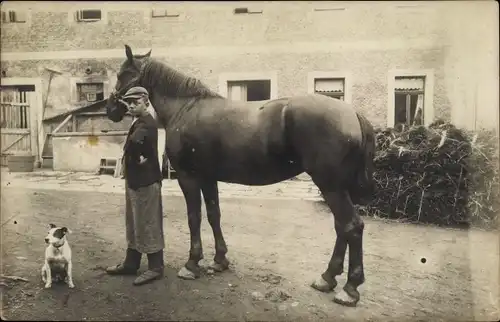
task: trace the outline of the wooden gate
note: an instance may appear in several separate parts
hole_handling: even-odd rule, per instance
[[[1,165],[6,167],[6,156],[13,154],[32,154],[31,125],[30,109],[35,101],[35,88],[31,85],[17,85],[15,86],[1,86],[1,93],[0,123],[1,131]]]

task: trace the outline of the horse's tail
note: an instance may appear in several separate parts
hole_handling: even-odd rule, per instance
[[[361,162],[358,163],[355,172],[355,176],[353,181],[349,190],[353,203],[358,204],[366,204],[370,202],[375,191],[375,184],[373,176],[375,168],[374,163],[375,150],[376,146],[374,129],[370,122],[365,117],[359,113],[356,113],[360,124],[362,137],[361,143],[357,148],[357,156]]]

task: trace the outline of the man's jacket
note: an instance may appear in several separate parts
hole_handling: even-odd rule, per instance
[[[147,115],[141,116],[134,122],[129,130],[124,147],[124,174],[129,188],[136,190],[141,187],[148,186],[158,181],[161,185],[162,177],[159,162],[157,146],[158,142],[158,132],[157,123],[151,115]],[[144,163],[140,164],[140,155],[147,159]]]

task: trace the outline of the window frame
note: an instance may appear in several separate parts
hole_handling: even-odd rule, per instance
[[[81,22],[95,22],[103,20],[103,10],[101,9],[78,9],[77,11],[76,9],[75,15],[76,21],[80,23]],[[95,18],[91,18],[83,19],[85,18],[80,18],[81,13],[85,11],[99,11],[100,15],[100,17],[99,19]]]
[[[1,13],[2,11],[2,17],[4,14],[6,19],[5,21],[0,16],[0,24],[6,28],[10,25],[15,25],[23,28],[27,28],[31,27],[31,19],[32,21],[31,9],[25,9],[23,10],[11,7],[4,7],[6,8],[2,8]],[[15,15],[21,14],[21,15],[24,20],[20,21],[11,21],[10,18],[10,12],[14,12]]]
[[[102,89],[103,99],[105,99],[104,93],[105,91],[106,84],[103,83],[105,82],[97,82],[93,81],[95,82],[77,82],[76,85],[76,90],[77,96],[76,98],[77,104],[84,104],[82,103],[88,104],[92,104],[98,101],[97,96],[94,92],[93,94],[97,97],[93,101],[89,101],[88,98],[85,100],[81,100],[82,94],[84,94],[80,91],[82,90],[82,86],[88,85],[92,86],[93,85],[102,85]],[[86,93],[87,98],[89,94],[92,94],[90,93]]]
[[[343,79],[344,84],[344,93],[343,91],[344,100],[343,101],[352,104],[352,98],[351,85],[352,76],[351,72],[347,71],[313,71],[308,73],[307,87],[307,91],[310,95],[316,93],[315,86],[316,80],[321,79]]]
[[[164,8],[158,8],[156,7],[151,9],[150,16],[152,19],[167,18],[172,18],[170,19],[176,18],[180,18],[181,16],[180,12],[176,10]]]
[[[103,96],[105,100],[110,94],[112,90],[112,84],[115,84],[109,80],[113,77],[111,76],[91,76],[87,77],[70,77],[70,89],[71,91],[70,104],[76,106],[81,106],[90,105],[96,102],[91,102],[79,101],[79,96],[78,85],[81,84],[103,83]]]
[[[219,94],[228,99],[229,93],[229,82],[241,82],[257,80],[269,80],[271,85],[270,92],[270,100],[277,99],[278,97],[278,75],[277,71],[270,71],[266,72],[252,72],[230,73],[223,73],[219,75],[219,83],[218,90]]]
[[[411,96],[416,94],[417,98],[417,103],[418,101],[418,97],[419,95],[423,95],[424,100],[423,105],[424,103],[424,107],[422,110],[422,118],[424,121],[426,116],[425,113],[425,78],[424,80],[424,89],[420,90],[396,90],[395,88],[394,94],[404,95],[405,99],[405,111],[407,115],[405,116],[410,117],[410,121],[409,122],[407,117],[406,121],[405,126],[411,126],[415,120],[411,120],[412,117],[411,112]],[[395,107],[396,107],[396,101],[395,103]],[[408,108],[410,109],[408,112]],[[396,112],[395,115],[396,117]]]
[[[395,126],[395,99],[396,77],[424,77],[424,82],[423,121],[423,125],[426,126],[430,125],[434,120],[434,108],[433,104],[434,96],[434,69],[420,69],[416,70],[410,69],[395,69],[388,72],[388,89],[387,96],[388,94],[387,115],[387,127],[392,128]]]
[[[68,23],[71,25],[79,25],[86,26],[89,24],[107,24],[108,20],[108,10],[102,9],[104,8],[92,7],[88,7],[78,6],[80,7],[75,7],[68,11]],[[86,10],[100,10],[101,14],[101,19],[99,20],[97,19],[79,20],[78,17],[79,12]]]
[[[6,9],[8,10],[2,10],[1,13],[1,24],[5,24],[28,23],[29,18],[28,17],[28,11],[18,10]],[[17,20],[17,17],[19,13],[21,17],[25,20]],[[16,19],[12,20],[11,21],[12,16]]]

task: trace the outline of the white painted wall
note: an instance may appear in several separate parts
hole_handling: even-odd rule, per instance
[[[97,142],[93,143],[85,136],[77,136],[53,137],[53,169],[56,171],[66,171],[87,172],[96,173],[99,169],[100,163],[100,159],[104,157],[118,158],[122,156],[123,152],[123,145],[126,138],[124,134],[123,136],[97,136]],[[158,135],[158,151],[160,168],[162,164],[164,147],[165,143],[165,130],[160,129]]]

